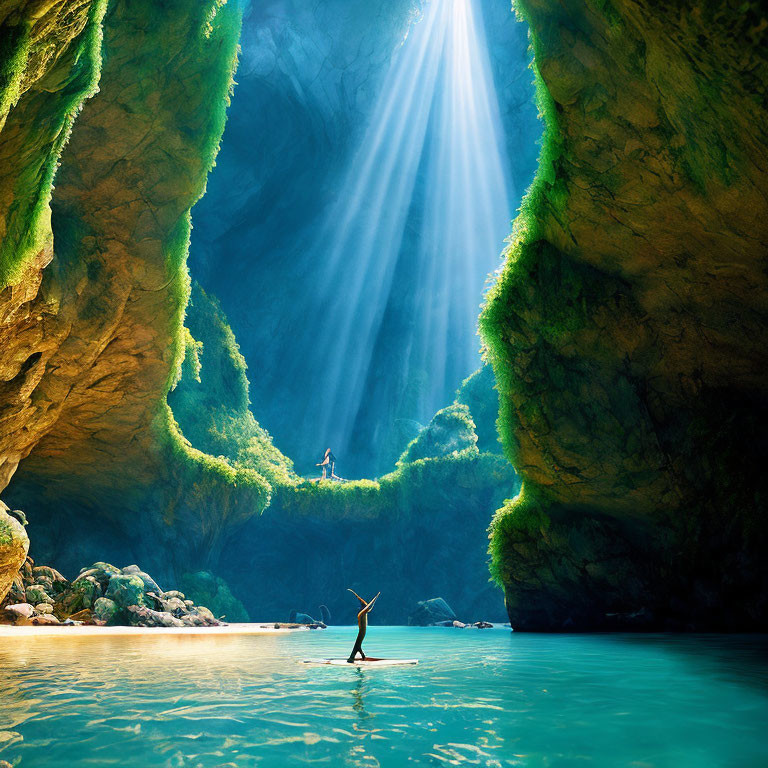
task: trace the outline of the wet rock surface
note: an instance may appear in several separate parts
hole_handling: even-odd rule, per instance
[[[432,625],[444,622],[452,623],[457,617],[453,610],[444,599],[439,597],[419,602],[415,611],[408,617],[408,625],[425,626]]]

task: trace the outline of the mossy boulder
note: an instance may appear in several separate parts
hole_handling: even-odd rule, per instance
[[[29,539],[23,525],[13,516],[9,514],[10,510],[4,503],[0,501],[0,601],[6,596],[25,561],[29,547]]]
[[[93,607],[92,614],[94,622],[100,625],[112,626],[121,623],[121,609],[114,601],[108,598],[104,597],[97,599]]]
[[[102,562],[96,562],[88,568],[82,569],[78,578],[85,578],[89,577],[98,582],[102,589],[106,589],[112,577],[121,573],[120,569],[108,563]]]
[[[150,601],[145,594],[145,586],[143,581],[138,575],[129,575],[117,574],[111,578],[105,593],[105,597],[111,600],[122,609],[126,609],[130,606],[138,606],[151,607]]]
[[[145,593],[150,592],[158,595],[163,592],[151,576],[142,570],[136,565],[130,565],[122,569],[122,575],[134,575],[141,579],[143,583]]]
[[[26,592],[26,602],[36,605],[40,603],[45,603],[53,605],[54,601],[51,597],[41,585],[32,585],[27,587]]]
[[[93,576],[87,575],[82,575],[71,583],[68,589],[61,595],[58,609],[60,614],[65,616],[79,612],[83,610],[92,608],[97,600],[102,596],[104,590],[101,584]]]
[[[443,457],[455,453],[466,451],[478,453],[475,426],[468,407],[464,404],[456,403],[437,412],[430,422],[409,445],[397,463],[408,463],[422,459]]]

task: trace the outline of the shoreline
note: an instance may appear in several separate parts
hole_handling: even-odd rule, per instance
[[[145,627],[123,626],[101,626],[87,625],[77,626],[55,625],[26,625],[20,626],[0,625],[0,639],[39,637],[60,637],[64,638],[75,637],[140,636],[197,635],[272,635],[297,631],[309,631],[308,627],[296,626],[275,628],[274,623],[234,623],[220,626],[196,627]]]

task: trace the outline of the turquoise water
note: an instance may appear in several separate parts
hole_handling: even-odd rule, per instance
[[[352,628],[267,636],[20,638],[2,639],[0,658],[3,685],[0,703],[0,758],[25,768],[107,766],[192,768],[315,765],[336,767],[481,766],[688,768],[768,766],[768,670],[765,638],[706,636],[556,636],[515,634],[500,628],[487,631],[372,627],[365,646],[368,654],[420,657],[419,666],[382,669],[312,667],[299,663],[305,657],[346,654],[355,636]]]

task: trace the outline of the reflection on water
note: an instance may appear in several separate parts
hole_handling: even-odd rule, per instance
[[[332,766],[531,766],[551,768],[580,765],[673,768],[755,767],[768,765],[764,728],[768,718],[768,674],[762,638],[514,635],[507,630],[474,631],[375,627],[369,635],[369,651],[378,655],[420,657],[420,666],[372,669],[302,665],[301,658],[347,654],[357,629],[336,628],[323,632],[262,636],[58,638],[11,638],[0,649],[3,686],[0,702],[0,758],[23,766],[159,766],[200,768],[318,764]]]

